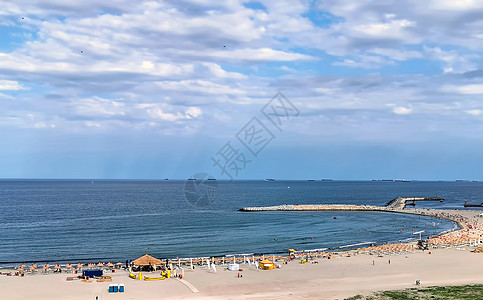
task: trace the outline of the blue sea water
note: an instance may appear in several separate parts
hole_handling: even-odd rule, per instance
[[[186,200],[184,191],[185,181],[167,180],[151,181],[115,180],[0,180],[0,265],[6,266],[24,262],[78,262],[134,259],[146,253],[162,258],[215,256],[239,253],[279,253],[291,248],[302,249],[335,248],[346,245],[368,242],[379,243],[397,241],[415,237],[414,231],[425,230],[424,236],[433,235],[456,228],[454,222],[428,217],[402,214],[365,212],[238,212],[239,208],[247,206],[264,206],[286,204],[355,204],[384,205],[396,196],[437,196],[445,198],[445,202],[417,202],[416,207],[463,209],[463,202],[482,203],[483,183],[475,182],[382,182],[360,181],[237,181],[232,183],[225,181],[216,181],[219,191],[215,201],[209,207],[196,207]]]

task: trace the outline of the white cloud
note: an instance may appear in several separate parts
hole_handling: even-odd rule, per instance
[[[189,118],[196,118],[202,115],[202,110],[198,107],[189,107],[186,111],[186,116]]]
[[[91,116],[121,116],[126,114],[124,110],[124,104],[113,100],[105,99],[98,97],[95,97],[87,99],[83,99],[73,102],[74,109],[77,114],[90,117]]]
[[[431,0],[430,3],[430,7],[435,9],[437,10],[441,9],[442,10],[448,10],[452,11],[457,10],[466,10],[479,9],[483,8],[483,4],[481,1],[477,0]]]
[[[12,90],[16,91],[26,89],[20,85],[17,81],[5,80],[0,80],[0,90]]]
[[[380,56],[368,55],[361,55],[355,58],[347,58],[342,61],[337,61],[331,64],[338,66],[343,66],[355,68],[359,68],[372,69],[379,68],[383,66],[393,64],[391,61],[384,58]]]
[[[480,109],[475,109],[471,110],[467,110],[466,113],[476,116],[478,116],[483,113],[483,111]]]
[[[442,92],[456,93],[468,95],[478,95],[483,94],[483,84],[470,84],[466,85],[445,85],[441,87]]]
[[[189,107],[183,112],[166,112],[166,110],[170,108],[165,104],[161,104],[145,103],[143,104],[137,104],[136,108],[145,110],[151,118],[174,122],[176,121],[194,119],[199,118],[202,114],[202,110],[198,107]],[[154,126],[157,124],[151,121],[149,126]]]
[[[399,61],[403,61],[411,59],[419,58],[423,58],[423,54],[417,51],[411,51],[394,49],[386,48],[375,48],[368,51],[368,52],[388,57],[389,58]]]
[[[390,20],[390,22],[383,23],[379,23],[365,24],[355,26],[354,29],[355,31],[363,34],[364,35],[379,37],[386,38],[393,38],[404,35],[404,29],[408,27],[415,27],[415,22],[404,19],[400,20]]]
[[[393,110],[394,113],[400,115],[404,115],[412,113],[412,109],[410,108],[398,106],[399,107],[394,107]]]
[[[296,53],[294,53],[276,50],[269,48],[260,48],[256,49],[246,48],[244,49],[237,49],[229,51],[211,51],[203,54],[204,56],[216,58],[221,58],[234,61],[247,61],[251,62],[256,61],[286,61],[309,60],[317,60],[317,58],[312,56]],[[182,51],[181,54],[191,55],[195,55],[199,56],[200,54],[194,51]]]
[[[457,91],[460,93],[465,94],[483,94],[483,84],[473,84],[469,85],[466,85],[457,87]]]
[[[242,94],[246,93],[242,90],[237,88],[233,88],[226,85],[223,85],[203,80],[183,80],[181,81],[167,81],[157,82],[156,84],[163,89],[168,90],[174,90],[188,92],[186,91],[191,91],[212,94]]]
[[[213,74],[218,77],[223,78],[224,78],[244,79],[248,77],[240,73],[232,72],[228,72],[224,70],[223,69],[220,65],[213,63],[201,63],[210,70],[212,74]]]

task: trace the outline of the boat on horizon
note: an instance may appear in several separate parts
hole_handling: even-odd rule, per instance
[[[275,179],[273,178],[269,178],[265,179],[265,181],[275,181]]]

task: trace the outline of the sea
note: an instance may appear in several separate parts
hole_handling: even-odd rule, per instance
[[[483,182],[465,182],[323,181],[248,180],[244,181],[196,181],[195,193],[209,194],[208,201],[202,202],[193,201],[193,181],[176,180],[0,180],[0,267],[9,267],[24,263],[49,263],[119,261],[135,259],[147,253],[159,258],[209,257],[236,254],[264,254],[287,253],[287,249],[309,250],[327,248],[332,251],[376,243],[406,241],[420,237],[416,232],[422,231],[422,238],[459,228],[454,222],[425,216],[380,212],[239,212],[240,208],[250,206],[266,206],[286,204],[359,204],[383,206],[396,197],[427,196],[444,197],[444,202],[416,202],[416,208],[464,209],[463,202],[482,203]]]

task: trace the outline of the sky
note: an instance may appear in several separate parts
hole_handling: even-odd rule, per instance
[[[199,172],[206,172],[218,179],[331,179],[352,180],[383,179],[454,180],[458,179],[483,180],[483,60],[483,1],[470,0],[386,1],[353,0],[227,1],[203,0],[128,1],[60,0],[0,0],[0,178],[84,178],[141,179],[188,178]]]

